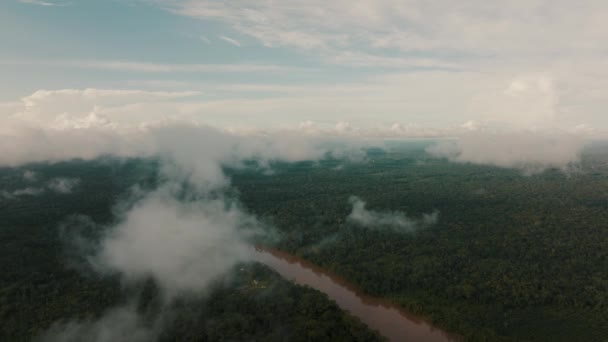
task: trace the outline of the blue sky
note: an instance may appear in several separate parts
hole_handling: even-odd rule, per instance
[[[286,50],[275,50],[245,41],[239,46],[235,46],[219,37],[239,37],[236,33],[220,25],[173,14],[161,8],[148,3],[110,0],[64,2],[64,6],[48,6],[9,0],[0,4],[1,39],[4,47],[0,55],[0,60],[5,61],[0,70],[7,79],[2,90],[2,99],[6,100],[42,88],[116,87],[126,81],[133,82],[140,80],[166,80],[190,82],[246,82],[255,77],[256,82],[261,80],[290,81],[300,78],[303,82],[310,79],[310,74],[286,76],[255,71],[250,75],[222,72],[173,72],[151,73],[125,69],[115,70],[81,67],[78,62],[124,62],[156,64],[266,64],[292,66],[304,66],[312,64],[301,56]]]
[[[150,118],[187,112],[190,117],[217,125],[273,126],[306,122],[347,122],[369,127],[399,125],[443,127],[479,122],[521,127],[579,127],[605,128],[608,123],[604,110],[608,96],[606,53],[603,42],[608,38],[608,7],[601,1],[513,1],[503,4],[477,0],[459,4],[440,0],[374,1],[298,1],[116,0],[6,0],[0,3],[0,101],[7,112],[39,90],[58,91],[67,89],[132,90],[155,92],[189,92],[193,95],[163,102],[165,113],[150,113]],[[94,107],[106,108],[103,98]]]

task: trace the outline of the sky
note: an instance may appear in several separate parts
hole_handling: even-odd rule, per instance
[[[126,280],[156,279],[166,293],[168,302],[173,295],[202,289],[237,262],[250,259],[246,246],[251,235],[273,233],[252,215],[242,211],[237,199],[221,198],[231,181],[223,168],[243,166],[243,160],[257,160],[261,169],[270,168],[273,161],[320,160],[328,155],[365,163],[364,148],[382,144],[387,139],[432,138],[426,153],[456,163],[471,163],[518,169],[529,175],[552,169],[576,172],[585,146],[593,139],[608,138],[608,44],[608,4],[603,0],[513,0],[509,1],[383,0],[0,0],[0,168],[75,159],[93,160],[101,156],[159,158],[162,185],[147,194],[133,193],[132,206],[122,205],[116,222],[90,259],[98,271],[121,274]],[[113,333],[146,341],[156,333],[142,328],[133,305],[108,311],[98,322],[74,322],[58,326],[47,340],[112,340]],[[366,227],[372,220],[407,231],[442,219],[436,211],[414,219],[401,213],[369,212],[362,201],[354,198],[351,219]],[[51,191],[68,193],[80,180],[63,180],[22,189],[1,189],[2,201]],[[96,225],[91,219],[80,219],[72,225]]]
[[[608,118],[603,111],[608,101],[608,47],[608,4],[600,0],[564,1],[537,0],[498,2],[475,0],[463,2],[431,0],[289,1],[255,0],[216,1],[198,0],[2,0],[0,6],[0,112],[4,117],[36,109],[49,115],[94,111],[99,118],[130,122],[152,121],[175,116],[222,127],[257,128],[345,124],[366,129],[395,130],[497,127],[531,130],[594,131],[608,130]]]

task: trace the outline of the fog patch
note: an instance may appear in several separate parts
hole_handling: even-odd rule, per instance
[[[47,342],[78,342],[82,341],[99,342],[143,342],[155,340],[159,332],[156,322],[150,323],[145,322],[142,316],[136,312],[136,308],[132,305],[124,305],[109,310],[103,314],[103,316],[97,319],[89,319],[77,321],[56,322],[37,340]]]
[[[439,219],[439,211],[436,210],[428,214],[424,214],[419,218],[414,218],[408,217],[405,213],[397,211],[375,211],[366,209],[366,202],[355,196],[350,196],[349,201],[352,205],[352,210],[346,220],[350,222],[366,228],[384,230],[382,229],[392,230],[398,232],[412,232],[417,229],[428,227],[437,223]]]
[[[472,194],[478,196],[483,196],[489,193],[488,192],[485,188],[479,188],[472,191]]]
[[[11,200],[19,198],[19,197],[28,196],[32,197],[41,195],[49,191],[58,194],[70,194],[73,190],[80,182],[80,180],[76,178],[54,178],[44,184],[37,186],[31,186],[14,190],[2,190],[0,193],[1,197],[7,200]],[[29,182],[34,182],[36,178],[30,178]],[[28,172],[27,170],[23,178]]]
[[[503,133],[475,133],[463,136],[455,140],[446,140],[435,143],[427,148],[426,152],[435,157],[446,158],[450,161],[455,162],[480,164],[519,169],[525,174],[533,174],[540,173],[550,168],[554,168],[566,171],[573,170],[580,160],[581,153],[585,145],[585,141],[581,136],[565,134],[556,135],[533,132],[505,132]]]
[[[35,182],[38,178],[38,176],[36,172],[29,170],[25,170],[22,177],[27,182]]]
[[[261,232],[261,226],[255,218],[242,212],[236,204],[222,198],[200,198],[184,201],[175,198],[167,186],[149,194],[133,206],[116,226],[112,227],[106,236],[102,239],[98,253],[90,259],[95,268],[102,272],[119,272],[128,283],[148,278],[154,279],[168,297],[173,297],[179,294],[201,292],[214,280],[237,263],[251,258],[247,238]]]
[[[58,193],[63,194],[67,194],[71,193],[76,186],[80,183],[80,179],[76,178],[55,178],[48,182],[47,186],[49,190]]]
[[[18,189],[10,193],[14,196],[36,196],[44,192],[44,189],[40,188],[30,187],[26,187],[28,188]]]

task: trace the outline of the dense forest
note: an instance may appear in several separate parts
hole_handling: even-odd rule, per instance
[[[0,341],[28,341],[39,338],[53,340],[51,332],[59,333],[64,340],[69,337],[62,332],[70,321],[92,321],[114,308],[131,304],[135,297],[137,313],[146,319],[144,324],[158,330],[154,335],[159,341],[330,341],[378,341],[382,338],[357,320],[344,313],[322,293],[284,279],[266,267],[256,263],[240,264],[200,294],[184,296],[167,307],[161,307],[158,286],[151,280],[125,288],[117,277],[100,275],[87,266],[82,254],[71,241],[69,229],[80,229],[80,234],[94,241],[103,232],[90,229],[102,225],[87,225],[86,222],[109,223],[115,219],[112,206],[124,199],[129,188],[136,184],[142,189],[155,187],[157,162],[153,160],[118,161],[111,158],[90,162],[75,161],[48,165],[29,165],[24,169],[1,169],[0,174],[2,193],[0,197]],[[69,194],[47,188],[56,177],[64,179],[79,179],[78,184]],[[163,322],[161,328],[155,327],[160,317]],[[37,175],[28,181],[24,174]],[[133,340],[126,335],[125,341]]]
[[[385,150],[369,150],[363,160],[326,159],[318,162],[274,163],[267,169],[253,162],[225,170],[231,179],[231,193],[246,209],[277,231],[273,241],[258,241],[303,258],[347,279],[368,294],[389,300],[470,341],[603,341],[608,337],[608,159],[604,146],[588,147],[578,168],[566,171],[550,169],[530,176],[518,170],[451,162],[431,158],[423,152],[428,142],[393,143]],[[123,198],[129,187],[155,188],[158,161],[101,159],[91,162],[78,161],[0,170],[1,189],[7,192],[4,199],[0,198],[0,340],[27,340],[41,334],[56,321],[99,315],[128,296],[117,279],[102,277],[79,265],[76,251],[66,247],[64,221],[75,214],[88,216],[93,222],[106,223],[113,221],[112,206]],[[315,290],[293,285],[259,264],[247,264],[232,271],[231,281],[221,281],[204,297],[176,303],[176,314],[161,336],[162,340],[373,340],[380,339]],[[415,218],[437,211],[437,222],[406,231],[364,226],[347,219],[353,208],[351,195],[364,200],[369,211],[399,213]],[[23,178],[26,168],[46,179],[57,177],[80,179],[73,193],[61,195],[51,191],[8,199],[10,192],[27,186]],[[154,284],[138,305],[144,311],[154,307]],[[98,231],[85,232],[94,239]]]
[[[501,340],[600,341],[608,338],[608,161],[603,145],[588,148],[579,167],[569,171],[551,170],[528,176],[518,170],[449,162],[427,157],[424,153],[425,142],[405,144],[395,143],[391,151],[369,153],[366,162],[330,160],[319,163],[277,164],[270,176],[244,170],[233,170],[233,185],[240,190],[240,198],[251,210],[272,221],[284,233],[278,247],[307,259],[344,277],[372,295],[388,298],[411,311],[425,316],[437,325],[464,336],[468,340]],[[436,210],[441,214],[436,225],[408,233],[362,227],[346,220],[352,208],[348,200],[354,194],[366,201],[370,209],[404,212],[413,217]]]

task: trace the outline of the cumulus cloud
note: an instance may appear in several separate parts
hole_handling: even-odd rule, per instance
[[[538,73],[518,75],[506,83],[506,87],[495,90],[480,91],[472,99],[472,111],[480,114],[478,118],[491,124],[501,125],[509,128],[522,129],[545,130],[555,128],[558,124],[558,109],[559,97],[554,81],[550,75]]]
[[[429,214],[425,214],[420,218],[417,219],[409,217],[404,212],[378,211],[370,210],[366,208],[366,202],[355,196],[351,196],[349,200],[353,207],[351,213],[348,215],[347,220],[361,226],[373,229],[386,229],[401,232],[411,232],[417,229],[427,227],[436,224],[439,218],[439,212],[435,211]]]
[[[440,141],[427,149],[428,154],[458,162],[466,162],[521,169],[526,173],[534,173],[541,172],[548,168],[568,169],[577,164],[587,139],[596,132],[583,123],[572,127],[565,125],[560,119],[564,114],[558,108],[559,98],[554,82],[548,75],[534,73],[517,76],[499,87],[478,93],[472,100],[472,112],[479,113],[478,120],[471,120],[462,125],[460,132],[455,131],[453,135],[456,139]]]

